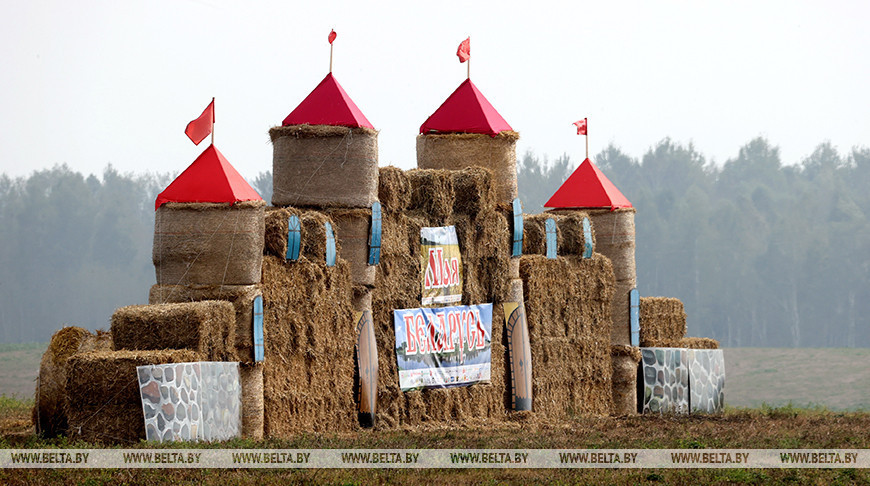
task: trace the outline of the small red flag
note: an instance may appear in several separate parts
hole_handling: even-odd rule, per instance
[[[328,40],[331,45],[335,39],[336,39],[337,35],[335,31],[333,30],[332,29],[328,36]]]
[[[210,134],[212,133],[214,121],[214,97],[209,105],[208,105],[199,117],[189,123],[185,129],[185,133],[195,145],[197,145]]]
[[[585,118],[572,123],[577,127],[577,134],[580,135],[587,135],[587,119]]]
[[[463,63],[469,60],[470,56],[470,36],[468,38],[461,42],[458,48],[457,53],[460,63]]]

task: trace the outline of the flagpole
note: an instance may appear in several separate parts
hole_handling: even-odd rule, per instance
[[[584,121],[586,121],[586,147],[586,159],[590,158],[589,157],[589,151],[588,132],[588,119],[584,118]]]
[[[333,59],[333,45],[334,44],[330,43],[330,56],[329,69],[329,73],[332,73]]]
[[[467,61],[467,77],[470,81],[470,56],[469,59]]]
[[[212,105],[212,121],[211,140],[211,145],[214,145],[214,119],[215,121],[214,112],[214,106],[213,106],[215,98],[213,96]]]

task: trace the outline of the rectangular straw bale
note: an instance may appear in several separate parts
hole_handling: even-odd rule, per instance
[[[538,417],[553,420],[564,420],[579,415],[598,415],[609,414],[611,409],[611,379],[612,371],[609,350],[609,345],[592,345],[564,338],[541,338],[531,344],[533,379],[533,410]]]
[[[194,350],[179,350],[135,351],[94,351],[73,355],[68,359],[66,372],[67,382],[66,387],[68,395],[67,412],[69,419],[69,437],[74,440],[108,443],[135,443],[145,438],[144,420],[136,367],[145,365],[201,361],[205,358]]]
[[[588,213],[581,211],[561,211],[550,213],[557,216],[556,222],[559,229],[560,238],[558,252],[561,255],[573,254],[582,255],[585,250],[585,237],[583,229],[583,219],[588,217]],[[595,238],[594,227],[591,223],[591,218],[590,223],[592,238],[592,244],[595,245]]]
[[[559,217],[549,213],[544,214],[524,215],[523,224],[523,255],[531,255],[535,254],[542,255],[546,255],[547,250],[546,245],[546,227],[545,229],[546,220],[551,218],[555,220]],[[556,232],[558,245],[562,238],[561,231],[557,223]]]
[[[291,215],[300,216],[302,212],[298,209],[290,207],[267,207],[265,214],[265,238],[264,253],[273,255],[282,258],[286,257],[288,242],[288,220]]]
[[[495,208],[495,191],[493,183],[493,175],[490,170],[482,167],[470,167],[460,170],[456,170],[452,172],[455,197],[453,208],[453,212],[474,217],[481,213],[490,212]]]
[[[329,221],[333,228],[333,233],[335,233],[335,223],[324,213],[312,210],[305,210],[300,217],[301,229],[301,237],[300,254],[313,261],[325,261],[326,257],[326,234],[325,223]],[[337,255],[341,255],[341,245],[336,237],[336,249]]]
[[[418,210],[428,215],[431,224],[439,226],[445,224],[453,211],[455,195],[452,175],[452,171],[435,169],[411,169],[407,174],[411,184],[411,200],[409,206],[409,210]]]
[[[531,342],[541,338],[567,338],[609,346],[612,323],[611,318],[611,302],[613,294],[612,268],[608,259],[596,253],[590,260],[574,255],[566,256],[551,260],[541,255],[524,255],[520,261],[520,275],[523,281],[523,289]]]
[[[712,338],[698,337],[683,337],[679,342],[678,347],[692,349],[719,349],[720,345],[718,341]]]
[[[133,350],[190,349],[198,351],[209,361],[235,361],[235,309],[231,303],[224,301],[203,301],[182,303],[129,306],[117,309],[110,320],[115,350]]]
[[[286,437],[303,432],[349,431],[356,428],[356,407],[353,389],[355,334],[352,303],[353,295],[349,263],[340,258],[335,267],[327,267],[323,261],[312,261],[303,256],[296,262],[286,262],[274,256],[265,256],[263,277],[265,358],[264,385],[265,435],[272,437]]]
[[[241,389],[241,436],[246,439],[263,440],[264,424],[264,404],[263,400],[264,368],[263,362],[253,364],[243,364],[239,366],[239,374]]]
[[[411,200],[411,182],[406,172],[394,166],[379,167],[379,183],[378,198],[382,206],[383,211],[388,211],[400,213],[409,207]]]
[[[612,386],[613,414],[619,416],[637,414],[637,390],[638,364],[641,358],[640,348],[626,345],[611,345],[612,379]]]
[[[374,286],[376,267],[368,265],[369,249],[369,242],[372,214],[371,209],[328,209],[323,212],[333,221],[335,234],[338,245],[341,249],[341,257],[350,263],[352,279],[355,284]]]
[[[151,287],[149,294],[149,304],[156,304],[194,302],[209,300],[229,301],[233,306],[235,311],[235,349],[237,359],[245,363],[253,362],[253,302],[256,296],[262,295],[261,285],[234,286],[227,285],[221,286],[187,286],[161,285],[157,284]]]
[[[639,310],[640,318],[640,341],[641,347],[672,347],[679,346],[680,341],[686,334],[686,315],[681,301],[675,298],[657,297],[641,297]]]

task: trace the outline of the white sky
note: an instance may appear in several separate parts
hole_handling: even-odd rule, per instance
[[[579,164],[585,145],[571,123],[588,116],[591,153],[613,142],[635,158],[666,136],[695,147],[721,164],[753,137],[763,135],[780,148],[785,163],[796,163],[826,139],[845,152],[857,145],[870,145],[870,2],[735,1],[455,2],[375,2],[172,0],[130,1],[106,0],[3,1],[0,19],[0,172],[18,176],[63,162],[79,172],[100,174],[109,162],[122,172],[183,171],[207,145],[193,146],[182,130],[216,96],[216,145],[248,179],[271,168],[272,153],[267,130],[280,122],[328,72],[328,31],[336,29],[334,74],[379,132],[380,165],[415,166],[415,137],[421,124],[465,78],[466,67],[454,55],[460,41],[471,35],[471,79],[520,135],[519,154],[528,149],[552,159],[566,152]]]

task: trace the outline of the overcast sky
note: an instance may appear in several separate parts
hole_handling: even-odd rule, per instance
[[[585,145],[571,123],[588,116],[591,153],[612,142],[636,158],[664,137],[693,144],[710,159],[722,163],[753,137],[763,135],[780,148],[785,163],[797,163],[825,139],[846,153],[855,145],[870,145],[870,2],[733,1],[459,2],[324,2],[188,0],[112,1],[4,1],[0,21],[0,61],[3,73],[0,94],[0,171],[17,176],[65,162],[76,171],[100,174],[108,163],[123,172],[182,171],[207,145],[193,146],[182,131],[216,97],[216,145],[246,178],[271,169],[272,153],[267,130],[276,125],[318,84],[328,71],[330,29],[336,29],[334,75],[379,132],[380,165],[415,166],[415,137],[422,123],[464,79],[467,71],[454,54],[460,41],[471,35],[471,79],[520,135],[519,154],[528,149],[552,159],[566,152],[579,164]]]

